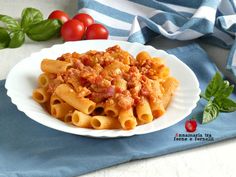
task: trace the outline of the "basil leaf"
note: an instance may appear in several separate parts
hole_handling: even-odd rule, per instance
[[[21,27],[20,26],[19,22],[13,18],[9,16],[0,14],[0,22],[1,20],[4,24],[5,22],[5,24],[8,30],[9,29],[11,31],[15,31],[20,30]]]
[[[29,26],[34,24],[38,23],[43,20],[43,15],[38,9],[32,8],[25,8],[22,12],[21,16],[22,20],[21,21],[21,27],[25,28],[24,29],[24,31],[28,31],[29,30]]]
[[[221,86],[218,90],[214,96],[216,97],[223,98],[228,98],[226,97],[230,96],[234,89],[234,85],[230,85],[228,81],[224,81]]]
[[[0,28],[0,49],[6,48],[8,45],[10,41],[10,37],[8,33],[4,28]]]
[[[210,98],[215,95],[215,94],[223,82],[223,80],[219,72],[217,72],[208,85],[205,92],[205,96],[208,98]]]
[[[228,98],[222,98],[224,99],[220,98],[216,98],[212,101],[215,102],[218,106],[220,111],[223,112],[232,112],[236,111],[236,102],[235,102],[232,100]]]
[[[28,37],[33,40],[38,41],[44,41],[49,39],[59,34],[61,26],[61,22],[59,20],[53,19],[55,20],[49,19],[42,21],[36,24],[30,26],[30,28],[27,32]]]
[[[11,39],[9,45],[10,48],[15,48],[19,47],[24,43],[25,39],[25,33],[22,31],[15,31],[10,34]]]
[[[203,124],[209,123],[210,122],[216,118],[218,116],[219,112],[219,107],[216,105],[218,104],[216,104],[211,101],[210,100],[206,106],[205,106],[203,114],[202,123]]]

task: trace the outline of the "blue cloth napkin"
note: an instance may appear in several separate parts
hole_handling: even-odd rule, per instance
[[[97,22],[104,24],[109,29],[111,39],[127,40],[133,42],[145,43],[157,35],[162,35],[170,39],[179,40],[190,40],[200,38],[205,41],[225,48],[231,48],[231,50],[227,60],[227,67],[236,77],[236,43],[235,39],[236,33],[236,0],[153,0],[108,0],[79,0],[79,12],[85,12],[91,14]]]
[[[96,139],[73,135],[57,131],[46,127],[35,122],[29,118],[23,113],[18,111],[16,107],[11,103],[10,98],[6,95],[6,91],[4,87],[4,81],[0,81],[0,177],[71,177],[125,162],[133,160],[152,157],[201,146],[205,144],[212,143],[234,137],[236,136],[236,113],[221,113],[217,119],[209,124],[203,125],[198,124],[197,131],[193,133],[187,133],[184,127],[186,119],[170,127],[154,133],[124,138],[108,139]],[[213,63],[211,63],[206,53],[196,44],[186,46],[168,50],[168,52],[177,56],[191,68],[195,73],[200,83],[201,89],[204,89],[209,81],[215,73],[216,69]],[[205,104],[204,101],[200,101],[192,113],[187,119],[200,115]],[[202,135],[205,140],[196,139],[190,137],[185,141],[174,141],[178,139],[191,135],[198,136]],[[236,100],[236,93],[231,97]],[[211,138],[204,138],[207,133]]]

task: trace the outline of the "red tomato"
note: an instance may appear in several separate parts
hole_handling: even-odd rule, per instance
[[[64,23],[69,20],[69,15],[63,11],[59,10],[57,10],[53,11],[49,16],[48,19],[57,19],[61,21],[63,23]]]
[[[61,28],[61,35],[65,41],[72,41],[81,40],[84,34],[84,28],[85,30],[83,23],[77,20],[73,19],[71,19],[64,23],[62,27]]]
[[[86,39],[107,39],[109,34],[108,30],[102,25],[100,24],[93,24],[89,26],[86,31]]]
[[[72,18],[80,21],[84,24],[85,29],[86,28],[94,23],[94,19],[89,15],[85,13],[80,13],[78,14],[77,14]]]
[[[192,132],[196,131],[197,125],[197,124],[196,120],[192,119],[194,120],[187,120],[185,123],[185,128],[187,132]]]

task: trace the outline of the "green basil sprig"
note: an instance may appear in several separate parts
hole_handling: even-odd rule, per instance
[[[34,24],[36,24],[42,21],[43,21],[43,15],[38,9],[32,8],[27,8],[23,10],[21,16],[21,26],[24,30],[26,32],[28,31],[30,26]]]
[[[0,48],[4,48],[8,47],[13,48],[20,47],[24,42],[25,38],[25,34],[22,32],[20,24],[18,21],[11,17],[6,15],[1,15],[0,13],[0,21],[1,21],[5,24],[6,28],[1,28],[2,33],[4,33],[4,37],[0,37],[1,38],[1,42],[0,43],[1,47]]]
[[[55,36],[58,36],[60,29],[62,25],[60,21],[58,20],[49,19],[43,20],[43,14],[37,9],[29,7],[30,8],[25,8],[22,12],[21,17],[21,21],[19,22],[13,18],[9,16],[0,14],[0,21],[4,23],[5,25],[4,27],[0,27],[0,49],[7,48],[5,47],[14,48],[19,47],[24,43],[25,39],[25,35],[27,35],[31,40],[38,41],[43,41],[48,40]]]
[[[26,33],[29,38],[36,41],[44,41],[49,39],[59,34],[61,26],[61,22],[59,20],[53,19],[55,20],[47,19],[49,20],[45,20],[30,26],[30,28]]]
[[[6,48],[9,44],[10,40],[10,37],[6,29],[2,28],[0,28],[0,49]]]
[[[24,43],[25,39],[25,33],[21,30],[17,31],[15,31],[10,33],[10,37],[11,39],[8,47],[11,48],[15,48],[19,47]]]
[[[203,98],[208,101],[208,104],[205,106],[203,114],[202,122],[203,124],[208,123],[213,120],[217,118],[218,114],[221,112],[232,112],[236,111],[236,102],[229,98],[234,89],[234,85],[230,85],[230,84],[227,80],[223,80],[223,79],[219,72],[217,72],[208,85],[204,93],[201,93],[201,98]]]
[[[7,28],[5,29],[12,31],[16,31],[21,29],[19,22],[13,18],[9,16],[0,14],[0,21],[4,23],[5,24]]]

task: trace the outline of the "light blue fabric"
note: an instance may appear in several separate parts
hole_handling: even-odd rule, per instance
[[[227,69],[229,69],[236,77],[236,41],[235,39],[234,45],[233,45],[228,57],[227,66],[226,64]]]
[[[162,35],[170,39],[179,40],[190,40],[200,38],[209,43],[226,48],[231,49],[230,53],[228,57],[227,67],[236,77],[236,47],[232,47],[235,42],[236,28],[236,0],[155,0],[118,0],[79,0],[79,12],[85,12],[91,14],[97,22],[104,24],[108,29],[110,33],[110,39],[126,40],[132,42],[136,42],[145,43],[158,35]]]
[[[204,142],[198,141],[173,141],[176,134],[186,133],[184,126],[185,120],[182,121],[166,129],[153,133],[125,138],[109,139],[96,139],[73,135],[57,131],[46,127],[35,122],[29,118],[23,113],[18,111],[16,107],[11,103],[10,98],[6,95],[6,91],[4,87],[4,81],[0,81],[0,177],[71,177],[114,165],[133,160],[157,156],[192,148],[219,141],[235,137],[236,135],[236,113],[219,114],[218,119],[207,125],[202,125],[198,124],[196,134],[201,133],[209,133],[214,137],[214,141],[208,141]],[[196,43],[188,46],[168,50],[168,52],[177,56],[191,68],[195,73],[200,83],[201,89],[204,89],[209,81],[215,73],[216,69],[213,63],[211,63],[206,53]],[[191,115],[187,117],[188,119],[193,117],[200,117],[203,107],[206,103],[202,99]],[[236,100],[236,93],[231,97]]]

